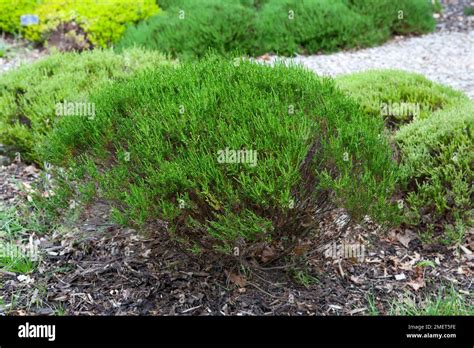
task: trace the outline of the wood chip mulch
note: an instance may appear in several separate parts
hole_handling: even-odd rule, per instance
[[[392,302],[411,300],[417,302],[452,285],[472,303],[474,259],[474,230],[470,231],[462,248],[435,246],[422,246],[414,233],[400,230],[383,231],[368,219],[361,225],[343,226],[343,210],[332,211],[321,223],[322,234],[330,237],[337,243],[357,242],[366,247],[364,259],[329,257],[321,251],[320,239],[310,237],[300,242],[293,255],[268,267],[251,269],[233,267],[220,262],[211,262],[195,258],[170,241],[159,226],[140,233],[129,228],[118,226],[109,220],[110,207],[102,201],[84,209],[78,220],[47,235],[39,236],[42,257],[37,268],[26,276],[0,270],[0,315],[282,315],[367,315],[371,313],[369,298],[374,301],[378,314],[389,314]],[[4,204],[11,204],[25,198],[25,189],[19,190],[19,182],[28,182],[30,186],[39,178],[39,171],[25,165],[14,163],[0,170],[0,197]],[[420,267],[422,261],[429,261],[434,267]]]

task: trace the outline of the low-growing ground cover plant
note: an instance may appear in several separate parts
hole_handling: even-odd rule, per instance
[[[424,299],[418,302],[408,296],[404,296],[402,302],[394,302],[390,311],[390,315],[419,316],[423,315],[426,316],[445,316],[474,315],[474,306],[470,300],[470,298],[459,292],[452,286],[442,286],[438,293],[426,295]]]
[[[14,208],[5,206],[2,201],[0,204],[0,270],[2,269],[7,271],[19,273],[27,273],[34,269],[35,267],[38,255],[34,244],[28,242],[28,238],[26,237],[30,231],[22,220],[18,211]]]
[[[422,0],[402,0],[398,1],[382,0],[269,0],[262,1],[250,0],[206,0],[200,1],[184,0],[163,3],[166,10],[164,16],[156,16],[128,29],[118,44],[119,49],[137,45],[150,49],[155,49],[170,53],[181,58],[198,58],[203,56],[208,48],[215,48],[219,53],[228,54],[234,49],[254,57],[271,51],[282,55],[292,55],[296,53],[308,53],[329,52],[345,48],[369,46],[386,41],[393,34],[417,34],[432,31],[436,25],[432,16],[434,9],[430,2]]]
[[[53,55],[32,64],[4,74],[0,81],[0,143],[11,147],[13,152],[19,152],[23,160],[42,162],[33,148],[54,124],[57,118],[67,115],[63,107],[73,105],[73,113],[75,113],[74,106],[85,103],[86,111],[90,111],[93,106],[88,100],[89,92],[104,83],[127,76],[139,70],[166,63],[165,57],[158,53],[133,49],[117,54],[109,50],[97,50],[80,53],[66,53]],[[94,116],[90,114],[82,116]]]
[[[50,163],[63,167],[73,167],[74,177],[99,185],[97,194],[115,202],[115,217],[125,223],[137,225],[160,220],[169,222],[168,229],[174,236],[194,250],[215,249],[229,253],[237,246],[241,256],[250,252],[248,247],[273,242],[276,248],[296,237],[317,229],[319,213],[333,204],[346,207],[355,220],[367,214],[382,221],[392,219],[395,214],[389,201],[398,179],[390,148],[383,134],[383,121],[364,115],[353,101],[338,90],[330,79],[320,78],[300,67],[264,66],[244,60],[237,63],[210,56],[198,63],[181,65],[177,68],[166,67],[144,72],[94,93],[92,100],[96,103],[96,117],[92,120],[78,117],[62,118],[42,150]]]
[[[401,151],[401,162],[404,186],[401,190],[405,193],[407,223],[422,229],[428,239],[432,237],[449,244],[462,242],[466,228],[474,223],[474,104],[470,101],[449,109],[436,112],[427,119],[415,121],[402,127],[395,135],[395,139]]]
[[[0,5],[0,30],[12,33],[21,33],[25,38],[37,42],[47,41],[57,32],[66,36],[69,40],[74,42],[73,48],[87,48],[87,43],[104,48],[118,40],[125,30],[126,25],[135,23],[157,13],[159,9],[154,0],[109,0],[105,1],[87,0],[31,0],[27,1],[22,0],[18,3],[14,0],[1,0]],[[38,16],[39,24],[20,27],[20,15],[33,14]]]
[[[394,146],[397,150],[402,174],[400,178],[400,192],[403,198],[400,203],[404,212],[404,223],[418,230],[427,242],[438,240],[450,243],[458,243],[462,241],[465,229],[473,223],[473,197],[474,150],[473,132],[474,112],[473,105],[463,93],[433,82],[420,75],[396,70],[375,70],[338,77],[335,81],[339,87],[358,101],[366,114],[376,118],[382,117],[387,125],[393,132]]]
[[[434,111],[448,108],[468,100],[464,94],[451,88],[431,81],[422,75],[399,70],[372,70],[339,76],[335,79],[338,87],[358,101],[366,113],[376,117],[383,116],[388,127],[397,128],[412,121],[416,118],[424,119],[430,117]]]

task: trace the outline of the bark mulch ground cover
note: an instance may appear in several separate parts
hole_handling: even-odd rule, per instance
[[[25,276],[0,270],[0,314],[17,315],[291,315],[348,315],[395,314],[391,308],[394,301],[420,303],[427,297],[452,286],[467,296],[474,291],[473,279],[474,255],[468,251],[474,249],[474,231],[470,230],[465,247],[423,246],[413,232],[393,229],[386,232],[368,219],[359,225],[348,223],[343,211],[337,210],[327,215],[321,223],[321,234],[299,241],[292,254],[265,267],[249,260],[247,267],[221,260],[201,259],[182,249],[167,237],[165,223],[157,223],[140,232],[114,224],[109,218],[110,207],[103,202],[96,202],[82,210],[79,218],[62,225],[49,234],[37,235],[41,257],[37,267],[32,273]],[[0,170],[1,183],[0,196],[3,203],[11,206],[28,200],[28,188],[40,180],[39,169],[20,163],[13,163]],[[364,259],[332,257],[322,247],[331,239],[336,245],[358,243],[365,246]],[[468,303],[473,304],[473,297],[467,297]],[[267,250],[266,257],[271,256],[273,250]]]

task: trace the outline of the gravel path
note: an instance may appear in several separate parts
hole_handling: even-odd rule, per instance
[[[24,40],[16,40],[9,37],[0,37],[0,51],[2,52],[0,55],[0,74],[19,67],[20,65],[32,63],[38,59],[43,57],[47,55],[47,50],[42,50],[33,47],[33,45],[29,43]]]
[[[286,62],[292,61],[305,66],[319,74],[332,76],[366,70],[384,68],[399,69],[421,73],[431,80],[442,83],[465,92],[469,96],[474,99],[474,30],[467,32],[439,32],[419,37],[404,39],[397,38],[381,46],[350,52],[348,51],[327,55],[298,56],[294,58],[284,58]],[[264,59],[271,63],[278,57],[271,56]]]

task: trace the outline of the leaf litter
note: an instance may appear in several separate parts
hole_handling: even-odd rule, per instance
[[[0,314],[15,315],[56,315],[60,312],[69,315],[345,315],[368,315],[368,297],[373,297],[380,314],[388,313],[392,301],[407,293],[422,299],[429,293],[436,293],[442,282],[455,284],[461,293],[470,294],[474,291],[472,281],[474,265],[470,252],[473,230],[468,233],[466,245],[461,250],[438,247],[421,249],[414,232],[394,230],[387,233],[368,219],[361,224],[340,224],[347,214],[341,209],[331,212],[320,222],[321,236],[310,235],[296,245],[294,252],[267,269],[250,268],[244,274],[241,267],[216,260],[202,260],[183,250],[166,236],[166,223],[158,222],[141,233],[113,223],[109,220],[110,206],[100,201],[85,209],[77,221],[65,231],[51,233],[42,237],[39,246],[43,254],[35,270],[26,276],[6,271],[0,272]],[[18,182],[26,182],[28,187],[33,187],[39,171],[20,163],[15,163],[1,169],[0,198],[9,206],[27,199],[25,191],[19,188]],[[364,260],[324,254],[324,246],[329,242],[341,245],[357,241],[366,247]],[[259,257],[260,261],[273,257],[274,250],[267,248]],[[302,280],[317,279],[303,284]],[[294,278],[295,270],[299,275],[298,279]]]

